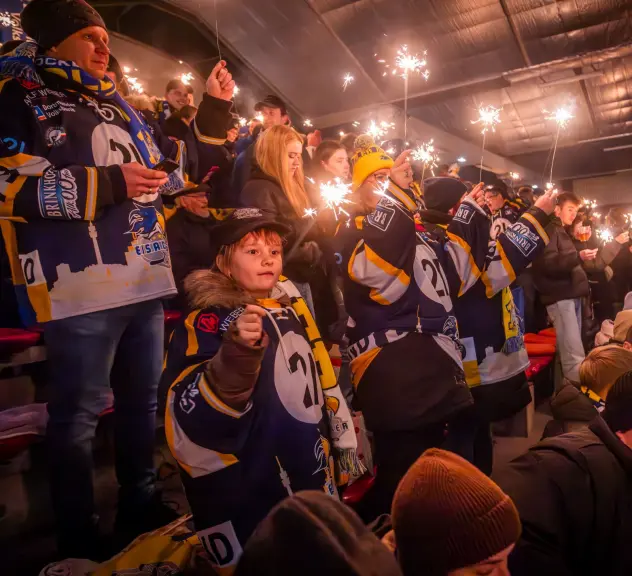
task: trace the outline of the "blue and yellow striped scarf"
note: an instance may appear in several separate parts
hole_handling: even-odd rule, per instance
[[[34,42],[25,42],[19,46],[12,52],[5,56],[0,58],[0,79],[13,78],[24,80],[44,86],[44,82],[38,72],[42,70],[80,85],[97,98],[110,101],[116,105],[129,128],[130,135],[145,162],[146,166],[151,167],[163,160],[163,156],[155,143],[149,128],[139,113],[130,106],[117,91],[114,82],[106,77],[102,80],[96,79],[72,62],[59,60],[48,56],[38,54],[39,47]]]

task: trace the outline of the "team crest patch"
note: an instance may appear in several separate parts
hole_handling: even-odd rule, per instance
[[[67,134],[63,126],[56,126],[48,129],[45,136],[48,147],[58,147],[64,144],[67,138]]]
[[[204,313],[199,315],[196,322],[196,326],[200,331],[214,334],[218,332],[219,328],[219,318],[216,314],[212,313]]]
[[[129,217],[129,222],[130,228],[127,233],[132,236],[132,243],[131,248],[134,252],[152,265],[169,265],[169,253],[166,238],[164,216],[152,205],[147,205],[141,204],[134,202],[135,209],[130,212]]]

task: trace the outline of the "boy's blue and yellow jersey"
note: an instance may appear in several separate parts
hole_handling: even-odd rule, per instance
[[[161,390],[168,390],[166,402],[166,432],[168,444],[180,467],[187,497],[193,513],[196,530],[219,573],[232,570],[250,534],[275,504],[294,492],[307,489],[322,490],[337,497],[329,432],[324,412],[332,398],[325,398],[318,376],[319,367],[308,342],[302,318],[293,309],[272,298],[258,303],[268,311],[262,323],[269,340],[251,399],[242,411],[235,410],[224,403],[209,384],[205,375],[206,363],[219,352],[224,334],[244,309],[228,309],[215,306],[191,312],[172,335],[161,383]]]

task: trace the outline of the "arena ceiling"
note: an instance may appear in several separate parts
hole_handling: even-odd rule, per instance
[[[555,124],[546,120],[543,111],[572,103],[576,116],[560,136],[555,179],[570,178],[632,169],[632,1],[623,0],[178,0],[155,2],[94,0],[112,29],[175,54],[205,74],[217,57],[215,30],[219,30],[219,47],[237,72],[239,83],[250,88],[251,100],[270,89],[284,96],[298,115],[324,127],[345,125],[382,104],[403,108],[403,80],[383,74],[384,68],[378,59],[392,60],[401,44],[407,44],[412,52],[428,51],[430,78],[410,77],[408,109],[410,116],[471,142],[480,142],[480,130],[471,124],[481,103],[502,107],[501,124],[487,139],[488,149],[533,171],[544,173],[555,135]],[[350,72],[356,80],[343,92],[342,76]]]

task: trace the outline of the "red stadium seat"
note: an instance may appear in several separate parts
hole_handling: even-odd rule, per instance
[[[11,328],[0,328],[0,356],[9,356],[23,351],[37,344],[41,338],[41,334],[30,330],[17,329]]]
[[[367,472],[347,488],[345,490],[343,496],[343,501],[346,505],[353,506],[359,503],[368,491],[375,481],[375,476],[371,475]]]
[[[554,354],[550,355],[529,357],[530,364],[526,371],[527,379],[530,380],[537,374],[549,365],[553,360]]]

